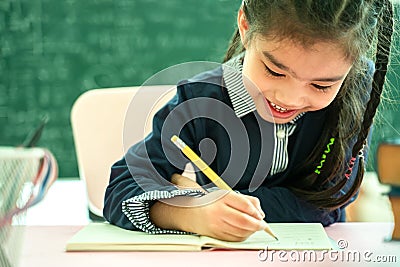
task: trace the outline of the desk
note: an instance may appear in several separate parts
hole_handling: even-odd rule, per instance
[[[88,266],[92,267],[137,266],[187,266],[194,267],[199,266],[203,267],[214,266],[247,266],[308,266],[317,264],[309,261],[294,262],[286,255],[287,262],[282,262],[276,253],[272,262],[270,257],[264,261],[259,260],[259,251],[214,251],[192,252],[68,252],[64,252],[65,245],[68,239],[78,231],[83,226],[27,226],[25,230],[25,240],[21,256],[20,267],[54,267],[75,267]],[[393,227],[393,223],[339,223],[326,228],[328,234],[334,241],[345,240],[348,244],[348,248],[342,251],[358,251],[363,255],[369,251],[373,254],[368,254],[371,262],[365,262],[363,258],[358,262],[354,262],[353,257],[348,261],[343,262],[339,259],[330,260],[327,254],[324,258],[323,266],[400,266],[400,242],[383,242],[384,237],[389,236]],[[378,256],[391,256],[391,261],[396,260],[396,263],[377,263],[372,262]]]

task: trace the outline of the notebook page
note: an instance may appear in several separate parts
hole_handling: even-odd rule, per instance
[[[82,229],[67,242],[66,249],[68,251],[91,250],[91,251],[102,250],[118,251],[119,250],[164,250],[163,247],[168,250],[190,250],[188,249],[195,250],[196,246],[200,250],[200,238],[196,235],[159,234],[155,235],[146,233],[139,231],[132,231],[123,229],[107,223],[90,223]]]
[[[288,250],[317,250],[332,249],[331,243],[322,225],[318,223],[271,223],[269,225],[278,238],[277,241],[264,231],[259,231],[255,233],[246,240],[242,242],[231,242],[223,241],[207,237],[201,237],[203,244],[207,244],[211,247],[216,247],[240,249],[263,249]]]

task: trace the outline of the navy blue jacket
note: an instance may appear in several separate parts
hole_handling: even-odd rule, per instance
[[[236,190],[242,193],[258,197],[266,214],[265,220],[269,222],[320,222],[325,226],[345,219],[344,207],[331,211],[320,209],[299,198],[287,188],[292,179],[298,178],[292,175],[310,154],[322,133],[326,116],[326,109],[307,113],[298,120],[295,132],[290,136],[288,145],[289,161],[286,170],[272,176],[268,175],[272,149],[269,144],[262,144],[264,135],[271,132],[271,124],[260,119],[256,111],[239,118],[234,115],[232,104],[225,88],[221,87],[222,71],[218,69],[203,74],[177,86],[177,94],[153,118],[153,132],[142,141],[131,147],[124,157],[112,166],[110,180],[105,196],[104,217],[111,223],[127,229],[136,229],[123,213],[121,207],[123,201],[151,190],[177,190],[169,181],[172,174],[182,172],[188,160],[170,141],[171,136],[176,134],[197,153],[202,155],[211,168]],[[200,172],[196,172],[197,182],[202,185],[210,185],[210,181]],[[358,159],[353,173],[346,186],[345,190],[351,186],[356,174]],[[250,185],[252,180],[257,182],[255,187]],[[214,144],[206,141],[212,139]],[[203,141],[204,147],[198,145]]]

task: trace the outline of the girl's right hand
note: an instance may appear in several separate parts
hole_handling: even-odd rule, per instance
[[[192,198],[191,205],[187,209],[183,219],[182,227],[184,230],[228,241],[242,241],[246,239],[255,232],[265,228],[266,224],[263,219],[265,215],[260,206],[258,198],[246,195],[239,194],[231,191],[218,190],[198,198]]]

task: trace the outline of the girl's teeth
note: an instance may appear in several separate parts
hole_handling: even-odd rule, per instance
[[[288,110],[277,105],[271,102],[270,101],[271,106],[275,109],[280,112],[287,112]]]

